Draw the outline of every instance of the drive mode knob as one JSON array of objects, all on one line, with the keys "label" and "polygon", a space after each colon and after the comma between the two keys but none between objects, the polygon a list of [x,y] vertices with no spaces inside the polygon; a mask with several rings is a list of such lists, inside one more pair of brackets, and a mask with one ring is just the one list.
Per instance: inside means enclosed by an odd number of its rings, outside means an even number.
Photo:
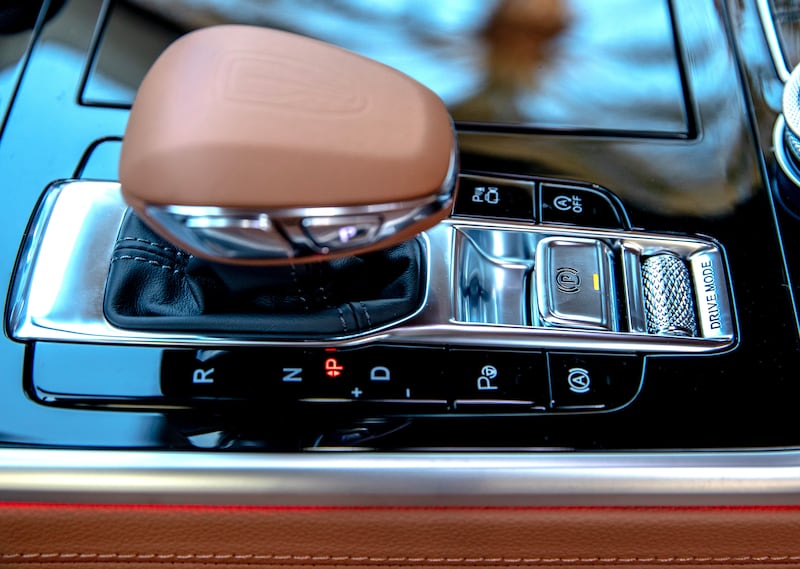
[{"label": "drive mode knob", "polygon": [[237,264],[287,264],[357,254],[399,243],[434,225],[450,213],[457,180],[457,148],[452,119],[442,101],[430,90],[399,71],[340,48],[299,35],[259,27],[227,25],[199,29],[180,38],[165,50],[148,72],[135,98],[122,145],[119,174],[124,199],[149,226],[173,243],[203,258]]},{"label": "drive mode knob", "polygon": [[687,336],[692,337],[697,335],[697,325],[695,311],[694,298],[689,270],[682,260],[672,253],[660,253],[645,259],[641,266],[645,308],[648,332],[652,334],[675,336]]}]

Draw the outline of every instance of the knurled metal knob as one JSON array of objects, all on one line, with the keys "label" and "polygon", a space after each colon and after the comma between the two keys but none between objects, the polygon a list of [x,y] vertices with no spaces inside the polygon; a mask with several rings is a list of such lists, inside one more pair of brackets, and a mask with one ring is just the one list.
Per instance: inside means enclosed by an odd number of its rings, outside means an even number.
[{"label": "knurled metal knob", "polygon": [[662,253],[650,257],[644,260],[641,267],[646,319],[648,332],[652,334],[676,336],[688,336],[692,337],[697,335],[697,326],[691,279],[687,266],[679,257],[671,253]]}]

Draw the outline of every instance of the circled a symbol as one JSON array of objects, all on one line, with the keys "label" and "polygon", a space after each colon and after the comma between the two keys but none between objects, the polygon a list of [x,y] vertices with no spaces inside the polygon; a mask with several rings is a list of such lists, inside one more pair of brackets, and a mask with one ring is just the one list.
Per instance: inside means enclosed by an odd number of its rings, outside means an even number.
[{"label": "circled a symbol", "polygon": [[591,381],[589,373],[586,369],[580,368],[571,368],[568,373],[567,382],[571,391],[581,394],[590,391]]},{"label": "circled a symbol", "polygon": [[555,277],[556,285],[559,291],[568,294],[573,294],[579,292],[580,288],[581,280],[577,270],[571,267],[562,267],[557,269]]},{"label": "circled a symbol", "polygon": [[573,201],[570,197],[562,195],[558,195],[553,201],[555,208],[561,211],[569,211],[573,206]]}]

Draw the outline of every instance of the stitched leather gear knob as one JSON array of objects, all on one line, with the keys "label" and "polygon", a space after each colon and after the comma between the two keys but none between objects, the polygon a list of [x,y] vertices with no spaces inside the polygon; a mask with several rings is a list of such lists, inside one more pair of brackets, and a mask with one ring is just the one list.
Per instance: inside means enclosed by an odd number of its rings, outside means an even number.
[{"label": "stitched leather gear knob", "polygon": [[381,248],[403,241],[440,221],[449,212],[457,177],[457,149],[452,121],[443,103],[435,94],[411,78],[391,68],[342,49],[318,41],[285,32],[249,26],[216,26],[195,31],[174,42],[151,67],[137,94],[124,138],[120,166],[123,197],[151,227],[179,246],[210,260],[243,264],[275,264],[319,260]]}]

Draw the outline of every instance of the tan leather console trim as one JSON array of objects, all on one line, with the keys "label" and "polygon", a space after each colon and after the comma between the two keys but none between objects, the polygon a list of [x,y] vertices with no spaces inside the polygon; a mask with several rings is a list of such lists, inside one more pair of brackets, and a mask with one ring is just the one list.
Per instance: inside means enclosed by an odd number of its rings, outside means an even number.
[{"label": "tan leather console trim", "polygon": [[299,567],[420,567],[800,567],[800,507],[658,507],[428,508],[376,507],[358,508],[212,507],[0,504],[0,566],[33,568],[57,565],[100,568],[173,566],[190,567]]}]

